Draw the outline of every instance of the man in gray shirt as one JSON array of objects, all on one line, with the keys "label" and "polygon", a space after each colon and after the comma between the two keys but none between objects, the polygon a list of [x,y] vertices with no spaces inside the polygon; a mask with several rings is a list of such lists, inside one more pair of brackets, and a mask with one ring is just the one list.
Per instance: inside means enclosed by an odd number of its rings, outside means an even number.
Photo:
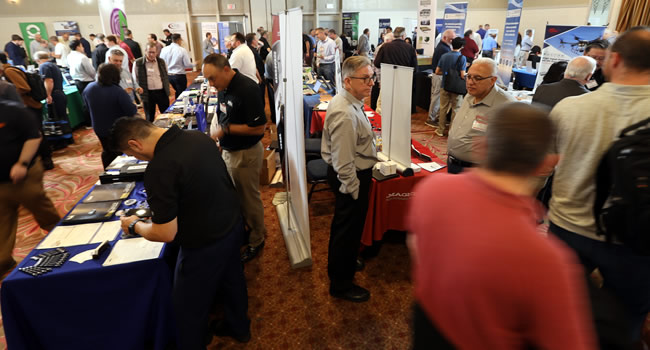
[{"label": "man in gray shirt", "polygon": [[41,34],[37,34],[34,36],[34,40],[30,43],[30,53],[31,57],[34,57],[34,53],[42,51],[43,52],[49,53],[54,51],[54,46],[50,43],[46,41],[42,38]]},{"label": "man in gray shirt", "polygon": [[369,291],[353,283],[361,237],[368,208],[369,193],[372,176],[372,168],[377,161],[373,129],[365,113],[363,99],[369,95],[375,80],[370,59],[362,56],[353,56],[345,61],[342,67],[342,74],[344,89],[330,101],[324,124],[321,151],[322,158],[328,165],[328,182],[336,197],[335,211],[331,226],[328,256],[328,274],[330,281],[330,296],[354,302],[365,302],[371,297]]},{"label": "man in gray shirt", "polygon": [[502,104],[516,100],[504,91],[495,85],[497,78],[497,65],[494,60],[487,58],[479,58],[473,62],[465,78],[468,93],[465,97],[451,124],[448,140],[448,155],[447,164],[449,173],[461,173],[464,168],[474,166],[476,162],[474,158],[474,138],[484,136],[488,125],[489,113],[494,109]]},{"label": "man in gray shirt", "polygon": [[215,52],[214,51],[212,41],[212,36],[210,32],[206,32],[206,37],[203,42],[202,47],[202,55],[204,59],[207,55],[209,55]]},{"label": "man in gray shirt", "polygon": [[370,51],[369,32],[369,28],[365,28],[362,35],[360,36],[358,41],[357,48],[358,55],[363,56],[368,56]]},{"label": "man in gray shirt", "polygon": [[[650,256],[637,255],[630,247],[614,243],[604,242],[604,237],[596,235],[596,226],[592,209],[596,194],[596,176],[598,166],[603,156],[624,128],[648,118],[650,109],[650,61],[647,54],[650,50],[650,27],[638,27],[623,33],[607,51],[603,70],[610,83],[605,83],[596,91],[578,96],[569,97],[559,102],[551,112],[551,118],[556,125],[557,132],[554,151],[560,155],[560,160],[556,166],[548,216],[551,222],[549,230],[575,250],[588,275],[597,267],[604,280],[603,287],[616,296],[626,312],[629,342],[640,344],[641,328],[650,309]],[[639,192],[644,179],[640,178]]]}]

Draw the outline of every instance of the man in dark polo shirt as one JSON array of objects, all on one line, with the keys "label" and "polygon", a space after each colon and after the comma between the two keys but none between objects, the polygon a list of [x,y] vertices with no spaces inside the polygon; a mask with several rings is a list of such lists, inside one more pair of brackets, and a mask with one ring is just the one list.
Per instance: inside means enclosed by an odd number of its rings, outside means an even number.
[{"label": "man in dark polo shirt", "polygon": [[56,64],[50,61],[49,53],[39,52],[37,54],[40,75],[42,75],[47,94],[47,100],[49,116],[53,120],[67,120],[67,98],[63,90],[63,79],[61,71]]},{"label": "man in dark polo shirt", "polygon": [[228,171],[232,177],[242,206],[242,210],[246,223],[250,230],[249,243],[247,248],[242,254],[241,258],[242,262],[246,262],[254,258],[263,247],[266,230],[264,224],[264,209],[259,190],[259,180],[264,150],[261,140],[263,136],[266,122],[266,118],[261,95],[254,92],[259,91],[257,83],[230,67],[228,60],[223,56],[216,54],[210,54],[204,59],[203,74],[219,92],[218,118],[214,118],[210,129],[211,137],[219,142]]},{"label": "man in dark polo shirt", "polygon": [[139,118],[122,117],[116,121],[111,131],[112,145],[115,149],[149,162],[144,178],[147,199],[153,215],[150,222],[135,216],[121,217],[123,231],[138,234],[151,241],[170,242],[174,241],[180,245],[175,271],[173,291],[173,301],[178,333],[178,349],[194,349],[205,348],[208,314],[218,290],[224,297],[225,318],[224,326],[229,332],[219,334],[232,336],[243,343],[250,339],[250,322],[247,316],[247,289],[239,254],[239,248],[242,244],[243,226],[237,194],[215,143],[208,137],[197,131],[184,131],[175,126],[168,129],[159,128],[147,121]]}]

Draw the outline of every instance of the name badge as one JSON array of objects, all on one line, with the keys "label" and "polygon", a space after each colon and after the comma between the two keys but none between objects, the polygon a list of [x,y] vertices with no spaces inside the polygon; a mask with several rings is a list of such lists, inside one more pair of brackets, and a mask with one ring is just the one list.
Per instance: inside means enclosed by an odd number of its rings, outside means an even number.
[{"label": "name badge", "polygon": [[475,120],[472,125],[472,129],[477,131],[484,132],[486,131],[487,127],[487,118],[479,115],[477,115]]},{"label": "name badge", "polygon": [[589,80],[591,81],[587,82],[586,87],[588,89],[592,89],[598,86],[598,85],[597,81],[593,80]]},{"label": "name badge", "polygon": [[220,103],[220,111],[225,114],[227,113],[227,109],[225,104],[224,103]]},{"label": "name badge", "polygon": [[147,72],[150,73],[154,73],[155,71],[155,69],[151,68],[147,68]]}]

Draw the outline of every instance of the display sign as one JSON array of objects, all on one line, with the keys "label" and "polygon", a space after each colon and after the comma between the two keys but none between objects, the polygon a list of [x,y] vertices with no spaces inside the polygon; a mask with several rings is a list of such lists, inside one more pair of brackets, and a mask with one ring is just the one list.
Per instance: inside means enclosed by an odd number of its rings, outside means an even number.
[{"label": "display sign", "polygon": [[498,64],[498,82],[504,86],[509,86],[512,72],[512,68],[515,60],[514,53],[517,43],[520,20],[523,6],[523,0],[509,0],[507,9],[506,20],[501,47],[500,58]]},{"label": "display sign", "polygon": [[416,48],[423,50],[423,54],[427,56],[432,56],[433,54],[435,43],[435,20],[436,0],[418,0],[419,5],[418,10],[418,20],[416,33],[417,37]]},{"label": "display sign", "polygon": [[190,51],[191,51],[188,44],[189,39],[185,22],[164,22],[162,25],[162,29],[167,29],[173,34],[180,34],[183,41],[183,47]]},{"label": "display sign", "polygon": [[124,0],[98,0],[100,19],[103,31],[107,35],[111,34],[120,36],[119,37],[123,40],[125,36],[125,31],[128,27],[127,19],[126,17]]},{"label": "display sign", "polygon": [[347,36],[349,41],[351,45],[356,46],[359,36],[358,24],[359,24],[359,12],[348,12],[346,13],[342,13],[343,29],[343,33]]},{"label": "display sign", "polygon": [[40,34],[44,41],[48,41],[48,36],[45,24],[42,22],[29,22],[25,23],[18,23],[25,43],[25,47],[29,52],[30,58],[34,54],[31,51],[31,42],[34,41],[34,37],[38,34]]},{"label": "display sign", "polygon": [[456,3],[449,3],[445,4],[445,8],[443,18],[443,31],[449,29],[454,30],[457,36],[463,37],[465,25],[467,14],[468,2],[458,2]]},{"label": "display sign", "polygon": [[65,33],[71,34],[80,33],[78,25],[76,21],[60,21],[58,22],[53,22],[53,25],[55,32],[56,35],[59,36],[63,35]]},{"label": "display sign", "polygon": [[601,38],[605,31],[606,27],[602,26],[568,26],[546,25],[544,45],[540,62],[537,65],[538,72],[535,87],[541,84],[544,76],[552,64],[559,61],[568,61],[575,57],[584,55],[584,51],[589,42]]},{"label": "display sign", "polygon": [[229,22],[218,22],[217,24],[219,40],[219,52],[223,54],[227,54],[228,50],[225,43],[228,36],[230,36]]}]

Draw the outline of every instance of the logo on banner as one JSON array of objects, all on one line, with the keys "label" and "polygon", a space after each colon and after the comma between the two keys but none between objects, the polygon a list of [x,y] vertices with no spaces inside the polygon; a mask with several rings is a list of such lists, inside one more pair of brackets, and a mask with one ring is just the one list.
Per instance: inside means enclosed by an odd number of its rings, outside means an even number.
[{"label": "logo on banner", "polygon": [[34,39],[35,35],[40,34],[41,34],[40,26],[39,28],[37,25],[31,24],[25,28],[26,33],[27,32],[29,40],[30,39]]},{"label": "logo on banner", "polygon": [[121,34],[121,29],[127,27],[126,16],[122,10],[118,8],[114,8],[111,13],[109,21],[112,34]]},{"label": "logo on banner", "polygon": [[388,194],[386,198],[386,201],[397,200],[409,200],[412,195],[414,195],[414,192],[407,192],[401,193],[397,192],[393,192],[393,193]]},{"label": "logo on banner", "polygon": [[181,24],[177,23],[169,23],[167,27],[171,30],[174,30],[181,29]]}]

